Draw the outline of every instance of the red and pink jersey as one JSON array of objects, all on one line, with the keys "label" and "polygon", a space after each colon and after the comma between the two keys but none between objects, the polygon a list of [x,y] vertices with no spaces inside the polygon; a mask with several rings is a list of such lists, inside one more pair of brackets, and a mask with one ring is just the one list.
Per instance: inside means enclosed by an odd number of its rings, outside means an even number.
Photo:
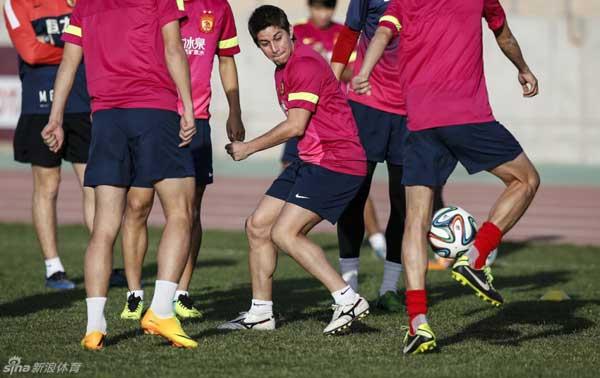
[{"label": "red and pink jersey", "polygon": [[[347,97],[352,101],[389,113],[401,115],[407,115],[406,105],[403,91],[400,85],[401,78],[399,49],[400,38],[396,37],[387,46],[381,58],[370,75],[371,95],[358,95],[350,89]],[[354,75],[359,74],[369,44],[375,33],[379,20],[384,14],[389,4],[387,0],[351,0],[348,9],[345,23],[351,29],[362,32],[357,49],[357,57],[353,69]],[[369,1],[367,15],[362,15],[363,9],[363,1]],[[364,25],[362,22],[364,17]]]},{"label": "red and pink jersey", "polygon": [[147,108],[177,111],[177,91],[166,64],[162,34],[162,26],[185,17],[174,0],[79,0],[71,16],[70,23],[63,34],[62,39],[66,42],[82,46],[85,62],[88,89],[92,102],[92,111],[117,108]]},{"label": "red and pink jersey", "polygon": [[[181,28],[182,39],[189,63],[192,83],[192,94],[194,106],[194,114],[196,119],[210,119],[209,108],[212,94],[211,87],[211,76],[215,56],[234,56],[240,52],[239,44],[232,10],[227,0],[186,0],[184,4],[187,17],[182,23]],[[184,110],[180,100],[178,106],[180,113]]]},{"label": "red and pink jersey", "polygon": [[294,52],[285,66],[277,68],[275,74],[276,88],[280,104],[285,112],[293,108],[302,108],[311,112],[312,116],[303,136],[299,139],[298,146],[299,156],[302,161],[321,166],[327,169],[341,173],[362,176],[366,175],[366,156],[358,135],[358,130],[349,105],[327,61],[309,46],[300,46],[295,48]]},{"label": "red and pink jersey", "polygon": [[303,45],[307,45],[313,47],[316,45],[320,45],[323,50],[323,54],[326,59],[330,60],[335,43],[344,25],[334,22],[331,22],[330,26],[324,29],[317,28],[311,21],[304,21],[293,26],[293,33],[296,39],[296,46]]},{"label": "red and pink jersey", "polygon": [[497,30],[503,26],[505,21],[505,14],[498,0],[393,0],[379,24],[393,30],[396,35],[401,31],[401,57],[400,61],[403,87],[406,94],[408,117],[408,128],[414,131],[438,127],[466,124],[490,122],[494,120],[488,97],[484,73],[481,18],[485,18],[490,29]]}]

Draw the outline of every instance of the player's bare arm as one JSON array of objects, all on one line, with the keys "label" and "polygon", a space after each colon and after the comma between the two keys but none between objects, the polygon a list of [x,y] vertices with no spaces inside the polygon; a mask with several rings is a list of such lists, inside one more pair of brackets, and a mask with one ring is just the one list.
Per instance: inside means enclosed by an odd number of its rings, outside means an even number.
[{"label": "player's bare arm", "polygon": [[285,142],[294,137],[299,137],[303,135],[311,117],[311,112],[305,109],[299,108],[294,108],[289,110],[287,119],[266,133],[248,142],[235,142],[231,143],[226,146],[227,151],[235,161],[243,160],[255,153],[275,146]]},{"label": "player's bare arm", "polygon": [[242,121],[239,90],[239,85],[237,68],[234,56],[219,56],[219,71],[222,84],[229,106],[229,114],[226,125],[227,136],[231,142],[238,141],[244,141],[245,137],[245,129]]},{"label": "player's bare arm", "polygon": [[504,54],[515,66],[518,70],[518,79],[523,88],[523,97],[535,97],[539,92],[539,86],[538,81],[534,74],[532,73],[525,60],[518,42],[512,33],[506,21],[501,28],[495,31],[496,40],[500,48]]},{"label": "player's bare arm", "polygon": [[378,27],[376,32],[368,48],[359,74],[352,79],[351,84],[352,88],[356,93],[369,95],[371,88],[369,82],[370,75],[373,69],[383,54],[387,46],[394,36],[392,30],[386,27]]},{"label": "player's bare arm", "polygon": [[180,147],[188,145],[191,141],[196,132],[193,110],[193,104],[191,94],[191,82],[187,58],[181,40],[179,21],[176,20],[166,24],[162,28],[162,32],[165,48],[165,58],[169,72],[176,86],[182,101],[184,110],[181,120],[180,136],[181,140]]},{"label": "player's bare arm", "polygon": [[44,128],[41,133],[45,144],[49,147],[51,151],[56,153],[61,149],[64,139],[64,132],[62,126],[64,111],[68,97],[74,82],[77,70],[82,59],[83,54],[81,46],[70,43],[65,43],[62,60],[60,64],[54,86],[54,93],[53,102],[48,124]]}]

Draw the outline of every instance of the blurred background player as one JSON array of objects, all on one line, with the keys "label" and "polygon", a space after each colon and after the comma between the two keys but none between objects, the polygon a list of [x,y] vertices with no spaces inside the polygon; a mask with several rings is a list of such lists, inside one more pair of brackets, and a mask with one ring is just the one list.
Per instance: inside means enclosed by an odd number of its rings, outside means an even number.
[{"label": "blurred background player", "polygon": [[[103,349],[107,330],[104,308],[106,304],[114,246],[124,214],[128,187],[155,187],[164,210],[166,222],[157,252],[158,270],[153,299],[141,322],[141,326],[145,333],[160,335],[176,347],[195,348],[198,344],[186,334],[174,314],[173,299],[189,254],[195,184],[193,158],[188,146],[195,132],[194,116],[188,63],[181,39],[179,22],[185,15],[173,0],[139,0],[134,4],[125,0],[105,1],[80,0],[62,37],[67,42],[54,87],[54,101],[48,124],[42,132],[45,142],[54,153],[60,149],[64,140],[63,111],[78,67],[85,55],[88,88],[92,99],[93,123],[89,160],[83,185],[94,188],[96,207],[93,231],[86,251],[84,273],[86,290],[87,324],[81,346],[88,350]],[[177,114],[178,92],[184,105],[183,118]]]},{"label": "blurred background player", "polygon": [[[332,20],[338,0],[308,0],[309,16],[307,20],[298,23],[293,26],[293,32],[296,46],[305,45],[310,46],[329,62],[331,58],[335,44],[344,26]],[[368,240],[375,254],[381,259],[385,259],[386,251],[385,237],[381,231],[373,201],[368,197],[364,210],[364,226],[367,230]],[[282,161],[284,167],[298,159],[298,138],[292,138],[285,143]],[[347,92],[347,82],[352,78],[352,64],[356,58],[356,54],[352,53],[347,60],[348,66],[337,77],[342,83],[343,93]]]},{"label": "blurred background player", "polygon": [[[202,199],[207,185],[213,183],[212,150],[209,106],[211,99],[211,77],[214,59],[218,56],[220,77],[229,105],[229,116],[226,124],[227,134],[230,141],[244,141],[245,131],[242,121],[239,94],[238,75],[234,56],[240,52],[233,14],[228,2],[223,0],[187,0],[183,3],[187,17],[181,24],[182,41],[190,66],[194,112],[197,133],[193,138],[191,145],[196,174],[196,193],[194,206],[192,238],[189,257],[174,297],[176,314],[182,318],[202,318],[202,312],[195,307],[188,290],[198,257],[202,239],[201,212]],[[122,230],[123,251],[128,283],[127,303],[121,315],[125,319],[139,319],[142,313],[144,293],[141,286],[142,267],[147,248],[147,222],[153,204],[154,188],[137,188],[129,189],[125,215]],[[183,110],[180,100],[179,107],[180,114]]]},{"label": "blurred background player", "polygon": [[494,118],[488,97],[483,64],[482,17],[493,32],[500,49],[519,71],[517,77],[525,98],[538,95],[538,82],[526,63],[518,43],[508,25],[504,11],[498,0],[429,0],[425,1],[393,0],[388,7],[370,44],[359,74],[351,81],[356,93],[366,94],[374,89],[369,82],[372,72],[389,43],[393,43],[401,33],[400,57],[403,88],[409,101],[407,105],[409,133],[404,144],[404,170],[402,179],[407,189],[407,213],[403,249],[403,262],[405,267],[406,303],[409,319],[409,329],[404,340],[404,354],[426,353],[436,347],[435,336],[427,321],[426,273],[427,269],[427,234],[431,223],[434,189],[444,185],[459,161],[470,174],[487,171],[501,179],[507,187],[490,210],[488,219],[479,228],[473,245],[467,253],[458,258],[452,269],[452,278],[471,288],[482,300],[499,307],[503,302],[502,297],[492,284],[493,278],[490,268],[485,266],[487,257],[500,243],[502,237],[518,222],[533,200],[539,185],[539,175],[518,142],[510,132]]},{"label": "blurred background player", "polygon": [[[79,182],[82,186],[91,136],[90,99],[86,88],[84,64],[78,66],[71,93],[67,102],[64,119],[65,141],[64,146],[59,153],[53,153],[44,144],[40,133],[48,122],[53,96],[52,88],[63,53],[64,44],[61,40],[62,32],[69,22],[73,4],[64,0],[7,0],[4,9],[5,21],[9,35],[19,55],[19,73],[22,84],[22,103],[21,113],[15,133],[14,144],[14,160],[30,164],[33,176],[33,194],[32,209],[33,221],[46,266],[46,286],[55,289],[73,289],[76,285],[68,279],[58,253],[56,229],[57,225],[56,203],[59,189],[62,159],[71,162]],[[92,188],[83,188],[84,218],[86,227],[91,231],[94,215],[94,194]]]},{"label": "blurred background player", "polygon": [[[402,302],[397,290],[397,285],[402,270],[401,251],[405,212],[405,191],[402,181],[403,141],[407,134],[405,97],[400,85],[399,38],[395,38],[386,48],[381,59],[371,74],[371,92],[369,96],[357,95],[350,89],[348,97],[368,159],[368,175],[357,197],[351,202],[338,223],[338,237],[340,248],[340,269],[345,280],[356,290],[358,289],[359,257],[366,224],[361,215],[370,206],[368,198],[372,179],[377,163],[387,161],[389,180],[390,215],[385,235],[387,251],[382,282],[378,294],[377,307],[387,311],[398,312],[402,310]],[[381,0],[352,0],[349,5],[345,23],[335,46],[332,59],[332,68],[337,78],[341,77],[358,42],[357,58],[353,68],[355,74],[359,72],[370,40],[372,39],[380,19],[386,11],[389,1]],[[441,190],[436,190],[436,206],[441,206]]]},{"label": "blurred background player", "polygon": [[299,159],[289,165],[273,183],[245,223],[249,244],[249,265],[252,282],[252,298],[250,310],[230,321],[219,326],[220,329],[243,330],[252,329],[275,330],[272,293],[273,277],[277,263],[278,248],[284,251],[309,273],[319,280],[330,292],[335,302],[331,321],[324,329],[324,334],[333,334],[348,327],[354,321],[368,314],[369,306],[366,300],[353,290],[329,263],[322,249],[306,237],[310,230],[326,218],[334,225],[344,209],[356,194],[366,174],[365,156],[351,112],[344,95],[326,60],[309,46],[294,46],[287,16],[280,8],[266,5],[255,9],[248,23],[249,31],[254,41],[266,57],[276,65],[275,78],[278,101],[286,116],[285,120],[266,133],[248,142],[233,142],[225,147],[235,161],[243,160],[255,153],[278,145],[293,137],[299,137]]}]

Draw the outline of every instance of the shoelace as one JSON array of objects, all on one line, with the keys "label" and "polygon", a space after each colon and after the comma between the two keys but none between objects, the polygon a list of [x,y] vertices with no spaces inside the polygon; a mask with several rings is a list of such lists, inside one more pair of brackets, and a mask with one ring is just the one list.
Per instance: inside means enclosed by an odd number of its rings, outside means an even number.
[{"label": "shoelace", "polygon": [[492,285],[494,278],[492,274],[491,269],[490,267],[486,266],[484,269],[484,273],[489,284]]},{"label": "shoelace", "polygon": [[194,303],[192,299],[189,296],[185,295],[180,295],[178,299],[178,300],[182,305],[188,309],[193,309],[194,307]]},{"label": "shoelace", "polygon": [[51,275],[48,279],[57,281],[66,280],[66,273],[61,271],[58,271]]},{"label": "shoelace", "polygon": [[136,297],[135,294],[132,293],[128,298],[127,302],[128,310],[132,312],[136,310],[141,300],[141,297]]}]

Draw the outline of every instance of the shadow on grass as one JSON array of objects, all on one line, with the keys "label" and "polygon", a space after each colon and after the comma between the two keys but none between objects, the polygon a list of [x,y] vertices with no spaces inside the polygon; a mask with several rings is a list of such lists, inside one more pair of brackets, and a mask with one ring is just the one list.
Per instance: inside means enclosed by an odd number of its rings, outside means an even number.
[{"label": "shadow on grass", "polygon": [[86,296],[84,288],[77,288],[76,289],[65,291],[57,291],[41,293],[21,298],[11,302],[0,304],[0,318],[27,316],[44,310],[59,310],[69,307],[73,302],[84,300]]},{"label": "shadow on grass", "polygon": [[[501,290],[511,288],[513,292],[518,292],[539,291],[543,289],[553,287],[570,281],[572,272],[562,271],[546,271],[533,274],[525,275],[503,276],[499,275],[494,281],[494,286]],[[450,278],[449,282],[441,285],[432,286],[429,292],[429,303],[433,306],[439,302],[464,296],[473,296],[473,291],[469,288],[462,286]]]},{"label": "shadow on grass", "polygon": [[[595,325],[591,320],[575,315],[576,310],[589,305],[600,305],[600,301],[584,300],[570,300],[559,302],[537,301],[520,301],[507,304],[498,312],[491,316],[476,322],[454,335],[440,340],[440,345],[445,346],[460,343],[470,339],[479,340],[493,345],[518,346],[527,341],[536,340],[579,333]],[[521,331],[525,326],[529,327],[529,331]],[[531,326],[535,327],[536,331],[531,330]]]}]

